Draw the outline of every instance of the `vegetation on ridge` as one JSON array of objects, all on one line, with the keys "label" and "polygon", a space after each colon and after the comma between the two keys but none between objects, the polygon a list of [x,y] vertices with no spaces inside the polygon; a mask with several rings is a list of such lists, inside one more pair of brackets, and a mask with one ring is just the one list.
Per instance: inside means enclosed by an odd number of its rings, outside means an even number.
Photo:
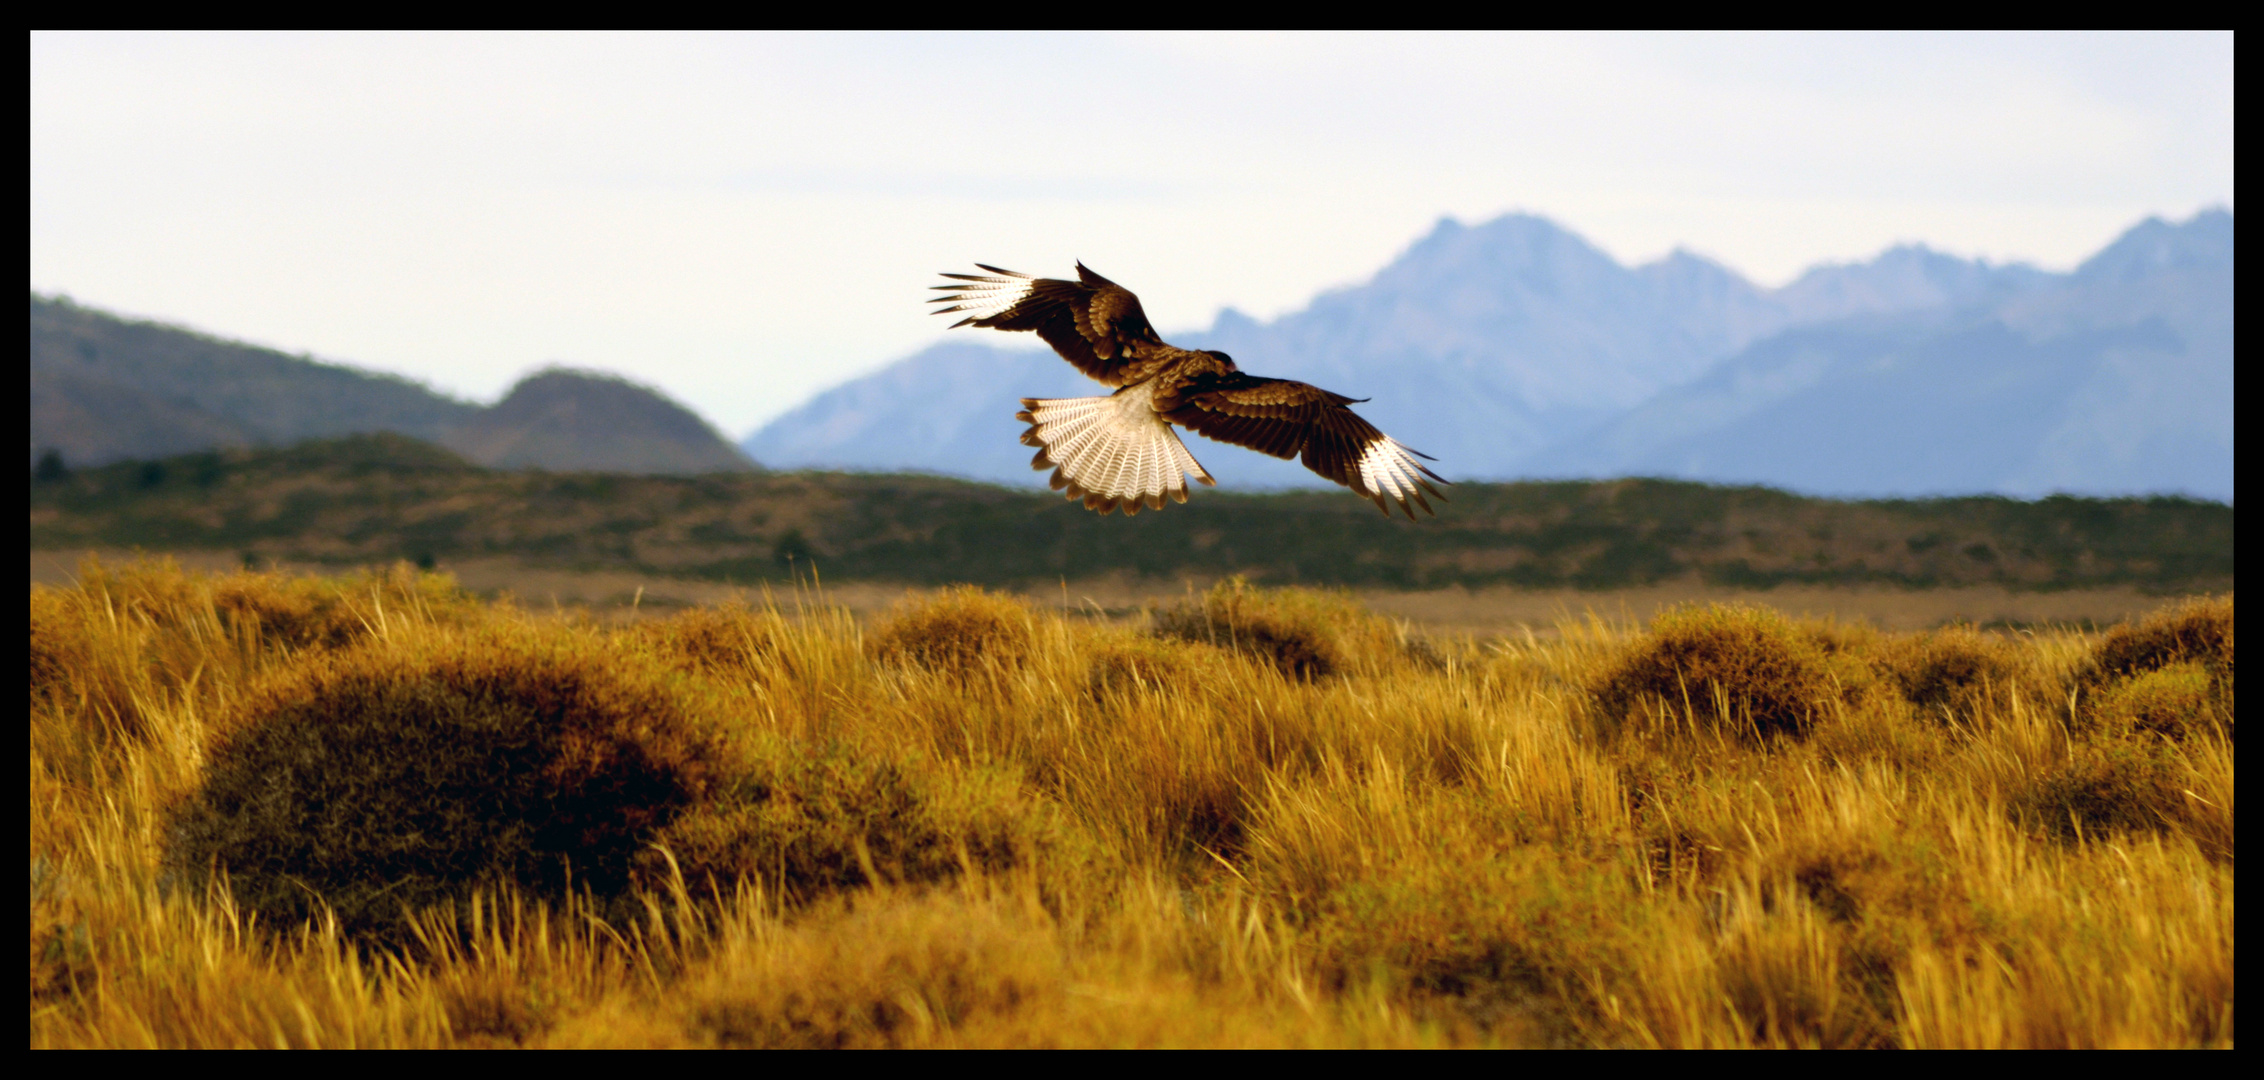
[{"label": "vegetation on ridge", "polygon": [[30,485],[30,542],[34,549],[126,548],[241,551],[248,562],[303,561],[343,566],[501,557],[564,568],[614,568],[731,582],[791,581],[814,565],[829,579],[1021,587],[1107,575],[1399,588],[1502,585],[1599,589],[1685,579],[1753,589],[1791,583],[2062,588],[2128,585],[2161,592],[2230,588],[2234,574],[2233,508],[2178,498],[2012,500],[1998,497],[1852,502],[1662,480],[1457,484],[1440,517],[1416,525],[1380,518],[1372,507],[1337,490],[1240,496],[1212,492],[1161,513],[1103,521],[1047,495],[927,476],[806,473],[665,477],[483,471],[440,449],[395,436],[371,436],[281,449],[229,451],[47,474]]}]

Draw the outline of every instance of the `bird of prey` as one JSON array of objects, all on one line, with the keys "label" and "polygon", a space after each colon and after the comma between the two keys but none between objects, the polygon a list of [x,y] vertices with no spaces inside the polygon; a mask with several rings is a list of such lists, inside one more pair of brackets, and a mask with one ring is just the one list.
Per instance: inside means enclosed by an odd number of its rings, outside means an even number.
[{"label": "bird of prey", "polygon": [[1176,348],[1160,340],[1134,294],[1078,263],[1076,281],[1039,278],[978,263],[985,274],[946,273],[934,314],[965,313],[953,328],[969,325],[1006,331],[1033,331],[1082,373],[1117,390],[1110,396],[1061,399],[1022,399],[1023,443],[1037,448],[1033,469],[1054,468],[1050,486],[1103,515],[1120,507],[1126,516],[1188,498],[1186,475],[1213,487],[1215,482],[1179,440],[1174,425],[1282,459],[1298,458],[1314,472],[1372,500],[1388,517],[1394,502],[1413,520],[1415,505],[1435,515],[1424,495],[1445,499],[1431,481],[1447,482],[1416,459],[1433,460],[1387,436],[1346,407],[1359,401],[1302,382],[1245,375],[1225,352]]}]

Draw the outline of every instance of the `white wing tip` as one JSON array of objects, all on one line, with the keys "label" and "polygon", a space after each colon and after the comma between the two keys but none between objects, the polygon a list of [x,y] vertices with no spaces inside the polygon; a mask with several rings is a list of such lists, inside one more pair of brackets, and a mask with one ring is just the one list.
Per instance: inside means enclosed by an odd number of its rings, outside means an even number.
[{"label": "white wing tip", "polygon": [[1386,435],[1368,444],[1357,459],[1351,478],[1355,492],[1374,501],[1388,517],[1390,510],[1387,500],[1395,502],[1412,521],[1416,505],[1435,517],[1436,512],[1425,497],[1425,493],[1444,501],[1445,497],[1430,481],[1446,482],[1417,460],[1423,456]]},{"label": "white wing tip", "polygon": [[945,273],[946,283],[931,287],[943,295],[929,297],[928,303],[942,305],[931,309],[931,314],[962,313],[966,316],[957,325],[996,317],[1009,311],[1033,292],[1035,279],[1027,275],[977,263],[978,268],[992,272],[986,275]]}]

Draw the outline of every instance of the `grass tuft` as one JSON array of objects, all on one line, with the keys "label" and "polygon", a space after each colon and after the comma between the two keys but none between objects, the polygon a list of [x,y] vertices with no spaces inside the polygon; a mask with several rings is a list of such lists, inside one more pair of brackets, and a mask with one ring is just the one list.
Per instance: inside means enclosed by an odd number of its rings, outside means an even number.
[{"label": "grass tuft", "polygon": [[[936,762],[914,754],[878,752],[837,745],[814,747],[766,738],[751,748],[695,810],[682,816],[659,837],[695,889],[729,889],[741,880],[755,882],[788,902],[805,903],[840,891],[875,885],[921,885],[946,880],[967,872],[1001,873],[1041,857],[1059,857],[1071,845],[1061,816],[1001,769]],[[657,847],[641,859],[646,876],[657,884],[667,880],[667,862]]]}]

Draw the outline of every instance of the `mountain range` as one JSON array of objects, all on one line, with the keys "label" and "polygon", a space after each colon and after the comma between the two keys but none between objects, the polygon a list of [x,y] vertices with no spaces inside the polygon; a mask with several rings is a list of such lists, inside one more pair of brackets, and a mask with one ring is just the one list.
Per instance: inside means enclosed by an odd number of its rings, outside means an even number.
[{"label": "mountain range", "polygon": [[460,402],[407,380],[203,335],[167,324],[123,319],[58,298],[30,297],[30,456],[34,466],[49,453],[62,466],[79,466],[234,446],[279,446],[310,440],[390,430],[442,445],[481,465],[652,474],[690,474],[751,469],[753,464],[690,410],[652,390],[603,373],[554,368],[531,374],[491,408]]},{"label": "mountain range", "polygon": [[[1766,289],[1687,251],[1631,269],[1547,218],[1514,214],[1471,227],[1446,219],[1366,283],[1322,294],[1304,309],[1265,323],[1227,309],[1204,331],[1169,335],[1176,345],[1225,350],[1252,373],[1299,379],[1371,401],[1359,410],[1385,430],[1438,458],[1450,479],[1639,475],[1750,483],[1842,496],[2174,492],[2232,500],[2232,214],[2213,209],[2177,225],[2149,218],[2068,274],[1959,258],[1916,246],[1895,247],[1864,263],[1816,267],[1782,288]],[[1012,414],[1020,397],[1090,395],[1094,386],[1049,353],[985,331],[961,335],[821,394],[751,435],[742,447],[774,468],[922,469],[1019,484],[1034,483]],[[1195,439],[1191,446],[1222,483],[1258,487],[1319,483],[1296,465]]]},{"label": "mountain range", "polygon": [[[1247,369],[1371,399],[1359,411],[1461,480],[1638,476],[1767,485],[1815,495],[1874,496],[2182,493],[2230,503],[2233,496],[2233,217],[2212,209],[2183,222],[2143,221],[2068,274],[1960,258],[1916,246],[1895,247],[1864,263],[1820,266],[1772,290],[1688,251],[1630,268],[1551,220],[1521,213],[1472,226],[1445,219],[1364,284],[1323,293],[1304,309],[1264,322],[1228,308],[1203,330],[1169,335],[1176,344],[1227,350]],[[1012,415],[1022,396],[1088,396],[1095,386],[1031,339],[966,329],[874,373],[833,387],[731,446],[691,410],[652,390],[604,373],[551,368],[527,378],[493,407],[458,401],[407,380],[110,314],[33,293],[30,308],[30,459],[70,466],[389,430],[439,444],[485,466],[687,475],[756,467],[938,472],[1023,486],[1038,484]],[[1224,485],[1243,490],[1321,484],[1297,465],[1193,438],[1190,446]]]}]

